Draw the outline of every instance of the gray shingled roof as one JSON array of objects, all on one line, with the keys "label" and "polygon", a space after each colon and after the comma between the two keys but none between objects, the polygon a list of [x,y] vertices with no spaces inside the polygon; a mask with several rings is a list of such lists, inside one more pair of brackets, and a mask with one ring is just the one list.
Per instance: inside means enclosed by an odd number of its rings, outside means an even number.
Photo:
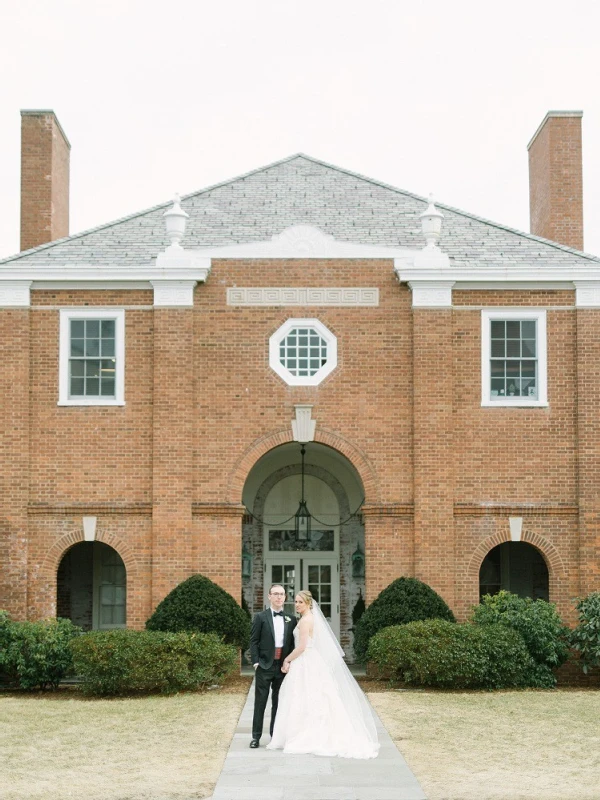
[{"label": "gray shingled roof", "polygon": [[[416,249],[423,247],[419,215],[427,205],[424,198],[306,156],[299,154],[185,197],[181,205],[190,214],[183,244],[186,249],[264,241],[293,225],[306,224],[315,226],[338,239],[350,242]],[[162,213],[172,204],[168,202],[82,233],[49,243],[0,261],[0,265],[10,264],[12,268],[85,264],[97,266],[145,266],[168,245]],[[436,202],[445,215],[440,245],[456,267],[503,267],[509,265],[571,267],[600,262],[600,258],[488,221]]]}]

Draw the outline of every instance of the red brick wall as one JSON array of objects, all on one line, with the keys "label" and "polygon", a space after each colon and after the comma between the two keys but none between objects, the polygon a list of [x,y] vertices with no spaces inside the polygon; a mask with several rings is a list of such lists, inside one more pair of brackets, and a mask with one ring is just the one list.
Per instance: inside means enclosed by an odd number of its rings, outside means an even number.
[{"label": "red brick wall", "polygon": [[[341,451],[357,469],[365,486],[366,581],[368,601],[399,575],[416,575],[436,587],[462,618],[477,600],[479,565],[490,548],[509,539],[508,516],[523,516],[523,538],[542,551],[550,571],[550,597],[571,620],[571,597],[598,586],[599,542],[597,409],[600,312],[573,310],[573,292],[454,292],[455,309],[411,309],[411,290],[395,281],[390,261],[223,261],[215,263],[207,283],[196,288],[194,308],[153,309],[151,292],[34,291],[32,310],[0,310],[3,396],[12,398],[0,420],[2,502],[0,606],[30,617],[56,613],[56,571],[64,551],[83,538],[82,515],[98,516],[98,538],[116,548],[126,564],[128,579],[128,623],[140,627],[158,601],[183,578],[200,570],[240,598],[242,487],[252,465],[269,449],[290,440],[295,403],[312,403],[318,440]],[[481,408],[481,307],[522,304],[548,307],[549,408]],[[57,407],[59,307],[74,305],[126,306],[126,406],[98,408]],[[339,368],[317,387],[288,387],[268,366],[268,337],[289,317],[316,317],[338,337]],[[228,286],[282,286],[379,286],[380,306],[357,308],[227,307]]]},{"label": "red brick wall", "polygon": [[581,115],[575,116],[549,116],[529,145],[530,207],[530,228],[532,233],[583,251],[583,201]]},{"label": "red brick wall", "polygon": [[26,112],[22,113],[21,140],[21,251],[69,235],[69,176],[70,146],[53,112]]}]

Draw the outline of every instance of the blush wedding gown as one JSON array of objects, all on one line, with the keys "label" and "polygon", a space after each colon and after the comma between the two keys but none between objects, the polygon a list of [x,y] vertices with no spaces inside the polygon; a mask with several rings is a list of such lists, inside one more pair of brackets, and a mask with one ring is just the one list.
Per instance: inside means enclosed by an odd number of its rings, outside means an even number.
[{"label": "blush wedding gown", "polygon": [[[290,669],[281,686],[273,736],[266,749],[282,749],[287,754],[310,754],[360,759],[375,758],[378,754],[379,747],[373,714],[366,698],[343,660],[343,652],[317,604],[313,602],[313,636],[309,637],[305,651],[290,663]],[[297,647],[299,632],[297,626],[294,631],[294,640]]]}]

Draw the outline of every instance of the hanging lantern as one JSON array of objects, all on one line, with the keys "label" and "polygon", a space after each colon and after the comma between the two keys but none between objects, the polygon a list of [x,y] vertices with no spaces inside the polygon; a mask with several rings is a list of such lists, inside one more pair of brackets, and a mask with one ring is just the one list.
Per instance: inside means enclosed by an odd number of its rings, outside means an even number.
[{"label": "hanging lantern", "polygon": [[244,547],[242,553],[242,578],[250,578],[252,574],[252,564],[253,558],[251,554]]},{"label": "hanging lantern", "polygon": [[311,516],[304,497],[304,464],[305,448],[303,444],[301,447],[301,498],[298,509],[295,516],[295,533],[297,541],[305,541],[310,537],[311,527]]},{"label": "hanging lantern", "polygon": [[352,555],[352,578],[365,578],[365,557],[363,552],[358,544],[356,549]]}]

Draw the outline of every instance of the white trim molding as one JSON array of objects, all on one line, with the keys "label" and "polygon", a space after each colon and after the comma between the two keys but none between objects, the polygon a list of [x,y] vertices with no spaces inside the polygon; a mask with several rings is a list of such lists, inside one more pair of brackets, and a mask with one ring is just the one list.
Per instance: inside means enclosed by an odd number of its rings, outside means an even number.
[{"label": "white trim molding", "polygon": [[[337,338],[324,324],[315,318],[307,319],[291,318],[281,325],[269,339],[269,363],[272,369],[290,386],[316,386],[337,367]],[[306,376],[293,375],[288,368],[281,363],[280,354],[280,344],[295,328],[309,328],[315,330],[325,341],[327,345],[327,357],[325,363],[318,369],[314,375]]]},{"label": "white trim molding", "polygon": [[[124,388],[125,376],[125,311],[121,308],[91,307],[81,308],[72,307],[60,309],[59,358],[59,406],[125,406]],[[70,338],[70,323],[71,319],[82,319],[115,320],[115,397],[91,396],[70,396],[69,378]]]},{"label": "white trim molding", "polygon": [[198,282],[194,280],[182,281],[184,280],[150,280],[154,290],[154,307],[191,307],[194,303],[194,289]]},{"label": "white trim molding", "polygon": [[227,304],[231,306],[341,306],[358,307],[379,305],[379,288],[357,288],[307,287],[303,288],[287,287],[233,287],[227,289]]},{"label": "white trim molding", "polygon": [[[547,382],[547,339],[546,310],[538,307],[515,307],[483,309],[481,313],[481,407],[497,408],[502,407],[548,407]],[[491,320],[535,320],[536,324],[537,372],[536,378],[537,398],[532,398],[525,396],[506,396],[491,398]]]},{"label": "white trim molding", "polygon": [[412,292],[412,308],[452,308],[452,288],[454,285],[454,281],[426,281],[412,280],[408,282]]},{"label": "white trim molding", "polygon": [[33,281],[27,280],[20,281],[18,280],[2,280],[0,283],[0,307],[28,307],[31,305],[30,296],[30,289]]},{"label": "white trim molding", "polygon": [[577,308],[600,308],[600,280],[594,281],[579,281],[577,280],[573,282],[575,287],[576,299],[575,304]]}]

